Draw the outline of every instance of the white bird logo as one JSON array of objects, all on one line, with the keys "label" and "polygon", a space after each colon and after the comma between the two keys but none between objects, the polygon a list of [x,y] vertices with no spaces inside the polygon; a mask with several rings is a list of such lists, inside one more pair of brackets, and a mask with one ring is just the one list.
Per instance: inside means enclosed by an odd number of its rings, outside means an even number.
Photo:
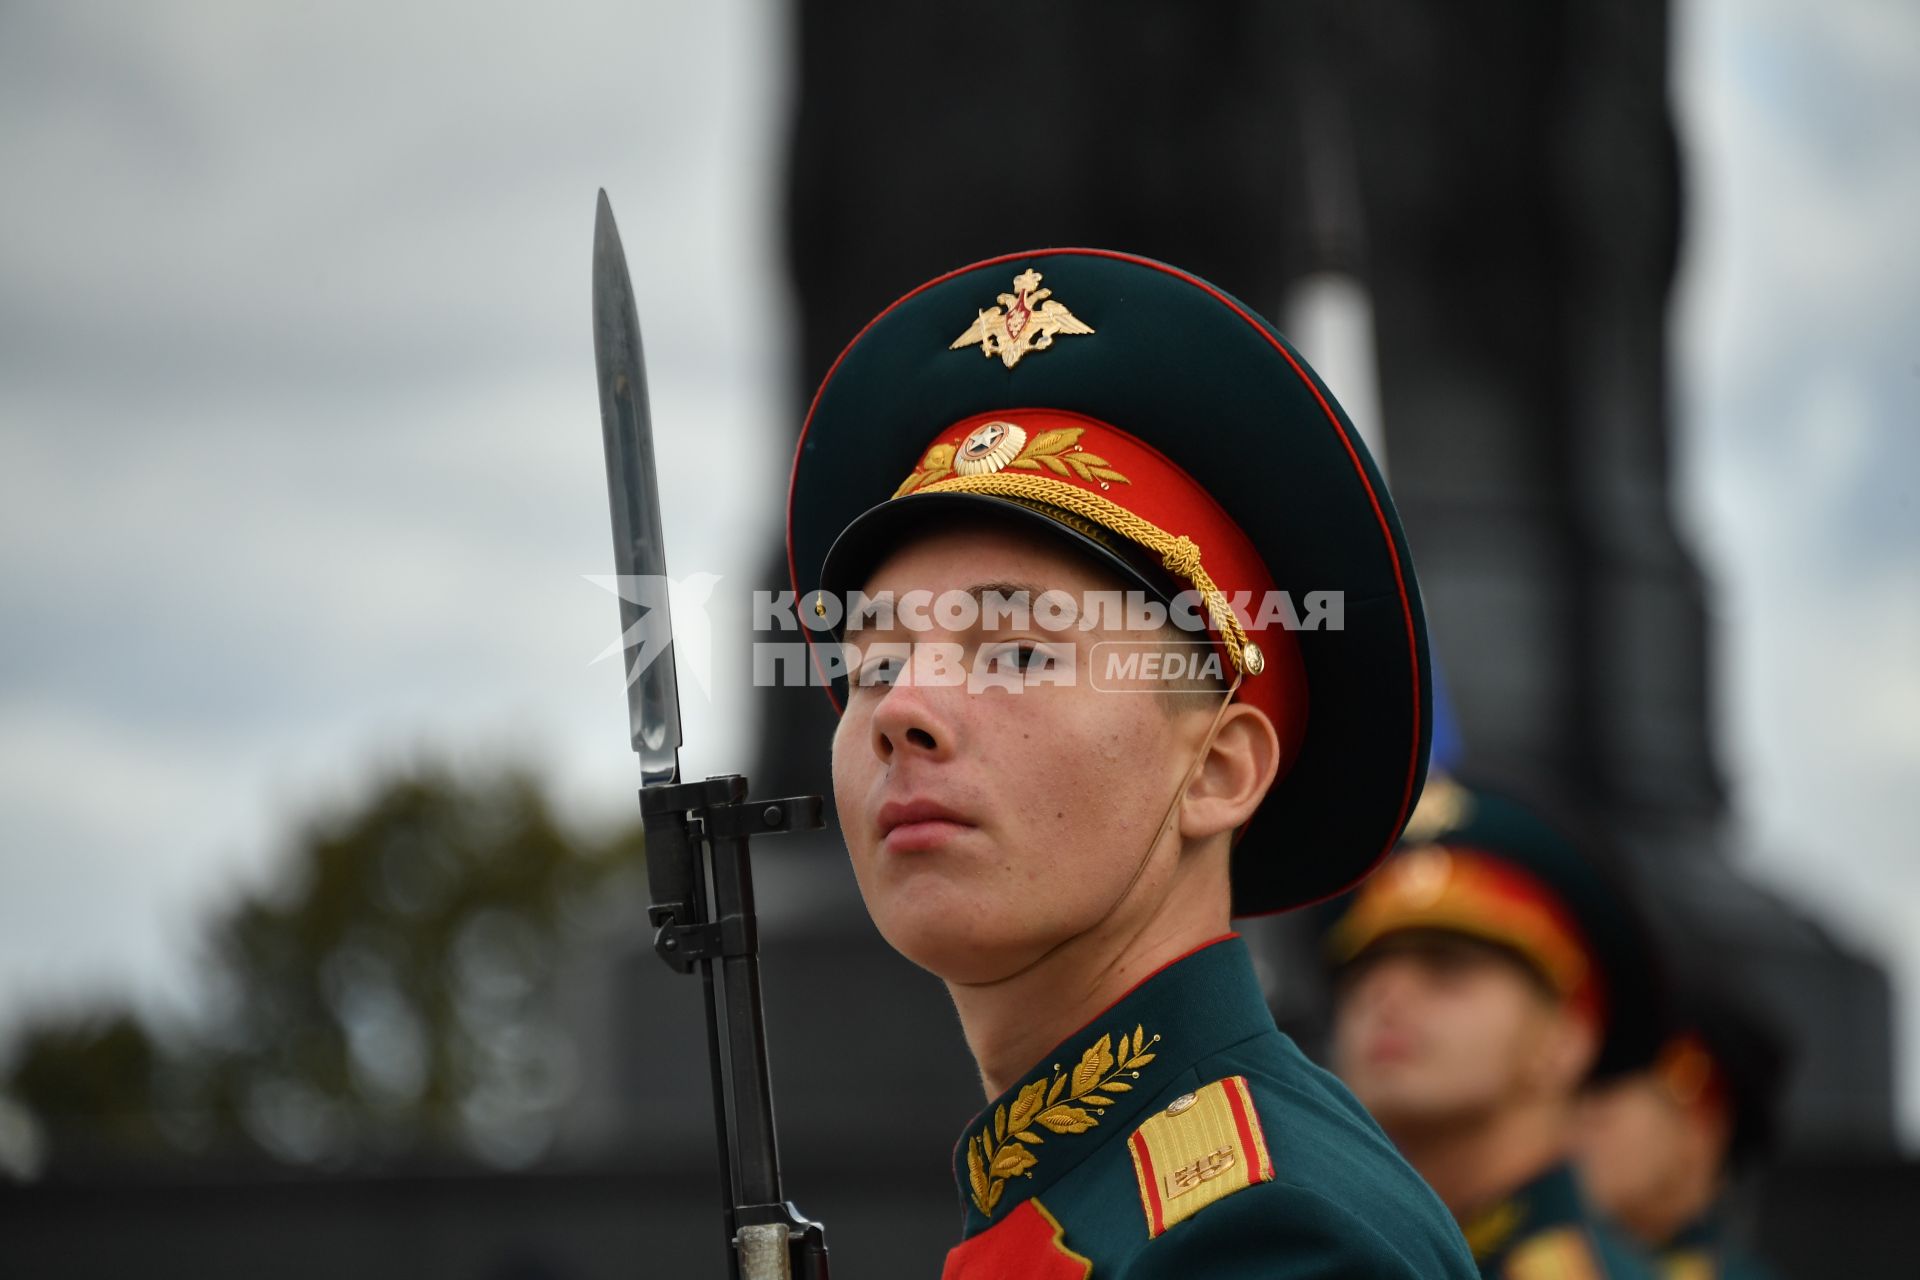
[{"label": "white bird logo", "polygon": [[659,575],[583,575],[588,581],[639,607],[639,616],[633,624],[595,656],[590,666],[622,652],[632,652],[627,667],[627,683],[630,687],[672,643],[675,648],[676,671],[686,671],[707,701],[711,701],[712,626],[706,608],[721,575],[698,571],[678,581]]}]

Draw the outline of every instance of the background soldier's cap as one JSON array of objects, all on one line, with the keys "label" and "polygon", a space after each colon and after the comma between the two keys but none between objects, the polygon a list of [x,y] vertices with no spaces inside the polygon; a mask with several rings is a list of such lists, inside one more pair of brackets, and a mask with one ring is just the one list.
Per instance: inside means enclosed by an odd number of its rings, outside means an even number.
[{"label": "background soldier's cap", "polygon": [[1649,924],[1623,868],[1591,841],[1575,840],[1574,825],[1562,818],[1551,819],[1509,796],[1436,777],[1429,785],[1400,852],[1352,896],[1326,937],[1330,959],[1341,965],[1358,958],[1383,939],[1416,931],[1456,933],[1499,945],[1541,975],[1563,998],[1599,1021],[1603,1041],[1589,1078],[1597,1081],[1651,1065],[1670,1027],[1662,973]]},{"label": "background soldier's cap", "polygon": [[1073,545],[1120,576],[1159,595],[1249,592],[1254,610],[1269,587],[1284,589],[1297,609],[1311,592],[1341,592],[1344,629],[1289,631],[1224,623],[1209,634],[1227,663],[1246,674],[1238,697],[1268,712],[1288,753],[1283,773],[1235,846],[1234,913],[1266,913],[1322,899],[1355,883],[1390,850],[1422,786],[1430,731],[1427,638],[1410,556],[1390,497],[1361,440],[1324,386],[1272,326],[1243,304],[1201,279],[1152,260],[1093,250],[1056,250],[996,258],[932,280],[880,313],[841,354],[817,392],[795,455],[788,515],[789,564],[800,607],[859,588],[889,550],[947,520],[988,515]]},{"label": "background soldier's cap", "polygon": [[[1655,1066],[1663,1082],[1681,1103],[1692,1101],[1688,1093],[1702,1089],[1720,1094],[1732,1123],[1727,1161],[1738,1173],[1764,1160],[1773,1149],[1780,1119],[1780,1110],[1792,1063],[1794,1049],[1777,1024],[1739,993],[1722,963],[1702,954],[1673,955],[1675,973],[1672,1023],[1679,1033],[1665,1045]],[[1705,1072],[1690,1061],[1690,1049],[1708,1059]]]}]

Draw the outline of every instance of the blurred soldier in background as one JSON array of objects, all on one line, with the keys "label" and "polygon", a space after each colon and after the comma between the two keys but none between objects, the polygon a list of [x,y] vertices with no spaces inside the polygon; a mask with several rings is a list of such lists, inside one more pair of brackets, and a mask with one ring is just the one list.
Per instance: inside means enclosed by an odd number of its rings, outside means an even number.
[{"label": "blurred soldier in background", "polygon": [[1332,1051],[1336,1070],[1459,1220],[1484,1277],[1507,1280],[1651,1275],[1629,1245],[1596,1223],[1569,1165],[1582,1089],[1647,1066],[1662,1038],[1658,984],[1645,928],[1630,895],[1562,831],[1508,798],[1435,778],[1397,855],[1356,893],[1329,935],[1329,953],[1339,967]]},{"label": "blurred soldier in background", "polygon": [[1675,1280],[1764,1280],[1772,1273],[1732,1245],[1727,1236],[1727,1203],[1736,1180],[1753,1171],[1771,1151],[1788,1054],[1779,1033],[1721,986],[1693,978],[1681,985],[1675,1007],[1675,1032],[1651,1068],[1597,1088],[1583,1104],[1578,1151],[1579,1168],[1596,1206],[1656,1256],[1663,1275]]}]

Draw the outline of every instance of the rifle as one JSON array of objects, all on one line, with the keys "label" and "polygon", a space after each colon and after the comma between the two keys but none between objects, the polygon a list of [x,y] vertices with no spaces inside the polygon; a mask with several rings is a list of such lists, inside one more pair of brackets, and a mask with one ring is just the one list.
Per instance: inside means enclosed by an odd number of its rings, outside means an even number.
[{"label": "rifle", "polygon": [[783,1196],[767,1058],[749,848],[750,837],[816,829],[824,825],[819,795],[749,801],[747,780],[737,774],[680,782],[681,719],[672,649],[666,566],[640,328],[627,265],[609,201],[603,189],[597,203],[593,275],[594,337],[621,616],[632,744],[640,759],[643,786],[640,791],[655,951],[676,973],[700,973],[703,987],[729,1265],[732,1280],[827,1280],[824,1226],[804,1218]]}]

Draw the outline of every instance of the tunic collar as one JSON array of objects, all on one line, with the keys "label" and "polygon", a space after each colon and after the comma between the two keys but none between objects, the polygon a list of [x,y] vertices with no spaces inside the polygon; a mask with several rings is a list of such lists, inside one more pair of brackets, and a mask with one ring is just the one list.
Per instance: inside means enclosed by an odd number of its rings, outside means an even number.
[{"label": "tunic collar", "polygon": [[1571,1167],[1563,1161],[1552,1166],[1503,1199],[1467,1219],[1461,1228],[1476,1261],[1484,1268],[1489,1262],[1502,1256],[1515,1242],[1561,1226],[1585,1226],[1585,1207]]},{"label": "tunic collar", "polygon": [[1693,1251],[1707,1253],[1717,1252],[1722,1245],[1726,1232],[1721,1204],[1716,1204],[1684,1226],[1657,1251],[1662,1254]]},{"label": "tunic collar", "polygon": [[1041,1194],[1107,1142],[1124,1142],[1136,1122],[1165,1103],[1168,1089],[1199,1061],[1276,1026],[1255,976],[1247,947],[1236,933],[1207,943],[1155,971],[1105,1011],[1063,1041],[971,1120],[956,1146],[952,1163],[965,1217],[964,1238],[1003,1220],[1018,1203]]}]

